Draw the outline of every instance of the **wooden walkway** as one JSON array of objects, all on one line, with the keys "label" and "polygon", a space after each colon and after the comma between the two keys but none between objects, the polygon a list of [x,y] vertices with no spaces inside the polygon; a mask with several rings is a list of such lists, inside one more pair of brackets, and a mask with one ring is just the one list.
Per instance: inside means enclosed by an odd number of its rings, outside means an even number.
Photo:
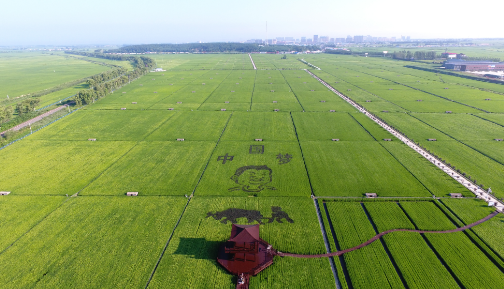
[{"label": "wooden walkway", "polygon": [[494,217],[501,212],[495,211],[490,214],[484,218],[473,223],[462,227],[450,230],[440,231],[413,230],[407,229],[393,229],[382,232],[376,235],[372,238],[365,242],[357,246],[347,249],[335,252],[323,254],[311,255],[294,254],[290,253],[276,252],[272,252],[274,255],[300,258],[311,258],[330,257],[339,256],[344,254],[364,247],[372,243],[387,234],[398,231],[403,231],[421,233],[450,233],[463,231],[470,228],[480,224]]}]

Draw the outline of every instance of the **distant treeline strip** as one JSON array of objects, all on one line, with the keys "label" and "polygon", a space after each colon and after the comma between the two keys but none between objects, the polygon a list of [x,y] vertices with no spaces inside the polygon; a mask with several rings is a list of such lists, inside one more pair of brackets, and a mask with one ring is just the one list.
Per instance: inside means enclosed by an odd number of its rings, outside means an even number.
[{"label": "distant treeline strip", "polygon": [[89,85],[89,89],[79,91],[75,96],[76,105],[88,104],[107,95],[117,88],[121,87],[130,81],[138,78],[148,73],[151,69],[155,68],[156,65],[154,60],[150,58],[142,56],[132,56],[110,55],[99,53],[94,53],[67,51],[66,53],[113,60],[130,61],[135,68],[132,72],[127,72],[127,68],[121,67],[111,71],[104,72],[98,75],[94,76],[87,80],[87,84]]},{"label": "distant treeline strip", "polygon": [[316,50],[320,49],[316,46],[283,45],[269,45],[265,46],[252,43],[189,43],[187,44],[157,44],[135,45],[125,46],[121,48],[104,51],[107,53],[134,53],[157,52],[211,52],[209,53],[226,52],[228,53],[233,52],[243,53],[260,52],[280,52],[295,51],[300,52],[310,50]]},{"label": "distant treeline strip", "polygon": [[[414,69],[426,71],[436,73],[444,74],[457,77],[469,79],[479,81],[493,83],[497,84],[504,85],[504,82],[500,81],[501,80],[496,80],[485,78],[474,76],[467,75],[459,73],[443,70],[432,69],[428,68],[415,66],[411,65],[406,65],[403,67]],[[481,89],[486,91],[490,91],[492,90],[485,89]],[[491,91],[495,93],[497,92],[493,91]]]}]

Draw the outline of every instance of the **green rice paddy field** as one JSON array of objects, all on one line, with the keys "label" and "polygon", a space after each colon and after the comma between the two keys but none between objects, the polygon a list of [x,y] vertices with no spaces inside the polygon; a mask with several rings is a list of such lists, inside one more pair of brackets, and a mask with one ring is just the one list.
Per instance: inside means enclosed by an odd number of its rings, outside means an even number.
[{"label": "green rice paddy field", "polygon": [[[12,192],[0,198],[0,288],[235,288],[237,279],[217,263],[218,246],[229,238],[232,224],[260,224],[261,238],[280,251],[301,254],[319,254],[352,248],[388,229],[449,230],[475,222],[491,213],[494,209],[310,76],[304,69],[312,69],[293,56],[251,54],[258,69],[254,70],[248,54],[150,54],[165,71],[151,73],[0,151],[0,191]],[[400,131],[487,188],[500,198],[504,197],[504,143],[493,140],[504,138],[504,97],[488,83],[471,83],[405,67],[401,61],[322,54],[301,57],[322,69],[310,71]],[[274,257],[274,264],[250,279],[250,288],[500,288],[504,282],[504,215],[499,215],[464,232],[441,234],[394,232],[361,249],[331,258]],[[62,56],[43,55],[33,58],[8,54],[9,62],[27,65],[19,74],[29,75],[30,68],[56,70],[71,67]],[[105,67],[82,61],[90,70],[82,71],[84,78]],[[37,75],[46,85],[67,79]],[[365,193],[378,193],[376,199],[365,199]],[[452,199],[450,193],[461,193],[465,198]],[[137,197],[126,196],[127,192],[139,192]],[[52,56],[64,62],[48,61]]]}]

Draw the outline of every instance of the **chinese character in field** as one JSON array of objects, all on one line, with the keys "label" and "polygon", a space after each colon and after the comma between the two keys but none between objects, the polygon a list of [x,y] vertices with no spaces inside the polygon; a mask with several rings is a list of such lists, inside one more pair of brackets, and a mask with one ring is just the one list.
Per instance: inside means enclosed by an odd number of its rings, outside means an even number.
[{"label": "chinese character in field", "polygon": [[222,164],[224,164],[228,161],[232,161],[234,157],[235,156],[229,156],[227,152],[224,156],[218,156],[217,161],[222,161]]},{"label": "chinese character in field", "polygon": [[264,152],[264,145],[250,145],[249,152],[249,154],[263,154]]},{"label": "chinese character in field", "polygon": [[281,153],[277,155],[277,158],[279,161],[280,166],[281,164],[285,164],[290,162],[293,156],[289,154],[282,155]]}]

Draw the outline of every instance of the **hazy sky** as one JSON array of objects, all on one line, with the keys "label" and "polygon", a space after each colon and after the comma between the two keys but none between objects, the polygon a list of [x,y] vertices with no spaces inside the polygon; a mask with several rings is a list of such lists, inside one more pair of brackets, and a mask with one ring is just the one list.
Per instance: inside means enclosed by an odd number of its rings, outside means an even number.
[{"label": "hazy sky", "polygon": [[243,41],[254,38],[266,38],[266,20],[268,24],[268,38],[287,36],[312,38],[314,34],[341,37],[349,35],[367,35],[388,37],[406,35],[416,38],[493,38],[504,37],[500,12],[504,6],[504,1],[496,0],[476,2],[424,0],[420,1],[332,0],[304,1],[296,0],[288,1],[258,0],[254,1],[208,0],[181,0],[177,1],[157,0],[142,1],[122,0],[87,0],[83,1],[67,0],[26,0],[22,1],[3,1],[1,6],[0,29],[0,45],[38,45],[119,44],[231,41]]}]

